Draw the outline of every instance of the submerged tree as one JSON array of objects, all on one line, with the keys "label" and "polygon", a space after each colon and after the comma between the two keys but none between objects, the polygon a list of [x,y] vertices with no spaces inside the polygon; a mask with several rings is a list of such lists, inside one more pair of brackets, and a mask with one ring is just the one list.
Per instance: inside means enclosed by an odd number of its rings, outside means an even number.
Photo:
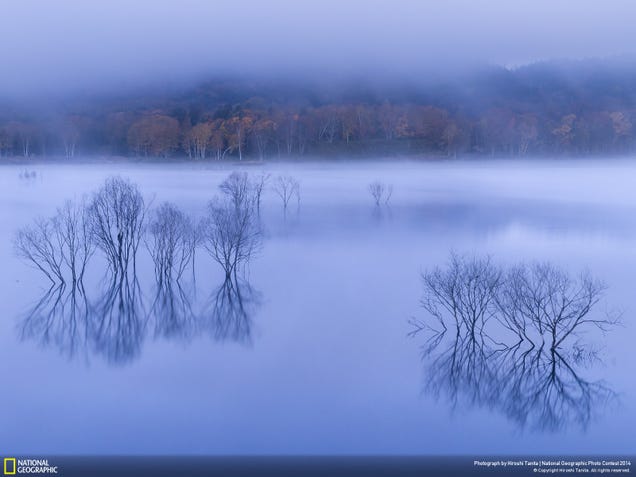
[{"label": "submerged tree", "polygon": [[53,284],[64,284],[68,278],[74,286],[82,282],[86,267],[94,249],[89,233],[86,218],[86,206],[68,200],[64,206],[58,209],[56,215],[47,219],[36,219],[34,223],[19,230],[14,240],[14,247],[17,254],[46,275]]},{"label": "submerged tree", "polygon": [[261,199],[266,185],[270,178],[270,174],[262,173],[253,181],[254,195],[255,195],[257,212],[260,213]]},{"label": "submerged tree", "polygon": [[78,283],[82,283],[88,262],[93,253],[95,248],[90,234],[89,223],[87,215],[87,206],[83,203],[76,203],[68,200],[63,207],[59,209],[55,218],[53,219],[55,228],[59,237],[58,241],[62,246],[62,256],[70,271],[73,284]]},{"label": "submerged tree", "polygon": [[227,198],[217,198],[209,203],[207,215],[201,225],[201,239],[204,246],[215,261],[221,265],[227,277],[236,276],[240,267],[246,264],[261,245],[262,235],[257,215],[255,201],[253,197],[239,203],[233,199]]},{"label": "submerged tree", "polygon": [[375,181],[368,185],[369,192],[373,198],[376,206],[379,207],[383,203],[388,204],[391,198],[393,191],[393,185],[387,185],[380,181]]},{"label": "submerged tree", "polygon": [[600,301],[606,286],[586,272],[581,273],[577,278],[573,278],[564,271],[549,263],[540,263],[518,268],[517,272],[519,276],[518,288],[517,292],[520,298],[518,303],[521,310],[540,334],[548,333],[553,348],[559,348],[567,337],[577,334],[585,325],[593,325],[602,329],[617,323],[617,317],[605,315],[597,317],[590,314],[593,308]]},{"label": "submerged tree", "polygon": [[94,195],[88,209],[88,217],[91,236],[97,247],[105,254],[112,272],[116,274],[125,274],[130,264],[135,266],[136,256],[143,232],[146,209],[144,200],[136,185],[127,180],[117,177],[110,177],[105,183]]},{"label": "submerged tree", "polygon": [[221,191],[226,197],[230,198],[237,208],[248,202],[253,201],[256,208],[257,213],[260,213],[261,200],[266,184],[269,179],[269,174],[262,173],[254,179],[250,179],[249,175],[245,172],[238,172],[234,171],[221,183],[219,187]]},{"label": "submerged tree", "polygon": [[378,181],[375,181],[369,185],[369,191],[373,198],[375,202],[376,206],[380,206],[381,200],[384,193],[384,184]]},{"label": "submerged tree", "polygon": [[448,266],[444,269],[438,267],[423,274],[424,294],[421,305],[446,328],[449,322],[454,322],[458,329],[463,326],[472,333],[483,329],[487,320],[492,318],[505,329],[514,333],[519,340],[550,342],[552,348],[559,348],[567,338],[575,335],[588,324],[604,330],[618,323],[619,316],[610,312],[593,316],[592,311],[601,298],[605,288],[603,284],[586,273],[582,273],[578,278],[573,278],[566,272],[550,263],[520,264],[505,270],[493,264],[490,258],[468,258],[452,254]]},{"label": "submerged tree", "polygon": [[[453,254],[446,269],[438,267],[423,274],[424,294],[421,305],[442,327],[431,326],[425,321],[413,321],[415,327],[411,335],[426,334],[423,352],[428,361],[427,388],[435,396],[444,398],[455,404],[462,401],[500,411],[523,427],[554,431],[575,423],[585,428],[593,416],[595,407],[614,399],[616,394],[601,381],[591,381],[583,377],[579,368],[587,360],[596,359],[596,351],[590,343],[567,339],[578,335],[590,325],[606,330],[618,322],[617,315],[595,312],[594,307],[601,299],[604,286],[586,272],[574,279],[565,271],[549,263],[515,265],[507,269],[494,265],[490,258],[469,258]],[[455,333],[447,333],[451,324],[455,324]]]},{"label": "submerged tree", "polygon": [[169,203],[163,203],[152,215],[148,228],[148,234],[149,238],[147,242],[148,249],[155,265],[156,276],[159,282],[168,281],[174,279],[179,280],[190,263],[193,265],[197,243],[197,230],[191,218],[179,209],[176,205]]},{"label": "submerged tree", "polygon": [[60,244],[57,241],[58,236],[54,229],[55,225],[52,220],[46,219],[36,219],[32,225],[26,226],[18,231],[14,240],[14,248],[17,255],[28,262],[43,273],[53,284],[60,283],[64,283],[64,276],[62,270],[62,266],[64,261]]},{"label": "submerged tree", "polygon": [[254,192],[253,187],[246,172],[238,172],[234,171],[220,184],[219,188],[223,194],[228,196],[237,209],[251,201],[254,200]]},{"label": "submerged tree", "polygon": [[444,330],[451,319],[458,331],[463,327],[473,336],[484,328],[487,321],[491,316],[492,308],[498,290],[501,285],[501,270],[493,264],[490,257],[480,258],[475,257],[467,258],[452,253],[447,268],[443,269],[439,267],[423,274],[424,294],[421,303],[424,308],[439,321]]},{"label": "submerged tree", "polygon": [[295,197],[299,206],[300,200],[300,183],[293,176],[285,175],[280,175],[275,180],[273,186],[274,191],[282,200],[284,212],[286,212],[291,199]]}]

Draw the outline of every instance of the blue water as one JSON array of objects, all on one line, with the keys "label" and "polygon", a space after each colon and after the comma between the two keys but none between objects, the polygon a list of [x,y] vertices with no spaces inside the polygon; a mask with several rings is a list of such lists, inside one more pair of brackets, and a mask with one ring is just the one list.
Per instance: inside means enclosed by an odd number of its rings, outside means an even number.
[{"label": "blue water", "polygon": [[[251,166],[91,164],[81,165],[31,165],[35,178],[20,177],[25,165],[0,166],[0,288],[2,292],[0,323],[0,448],[15,454],[497,454],[635,453],[633,430],[636,424],[636,386],[633,374],[635,333],[633,319],[636,272],[636,167],[628,161],[569,161],[555,162],[373,162]],[[155,294],[153,269],[145,247],[141,246],[138,268],[140,310],[136,331],[95,342],[82,327],[80,318],[70,327],[68,312],[53,316],[47,326],[25,327],[32,308],[50,287],[43,275],[15,257],[11,242],[17,229],[51,213],[66,200],[89,194],[116,173],[137,183],[151,207],[169,199],[194,217],[201,217],[221,181],[233,170],[293,174],[301,183],[300,208],[293,204],[285,215],[279,198],[269,189],[265,191],[262,214],[265,234],[261,252],[250,262],[244,281],[245,308],[238,332],[219,333],[208,326],[213,294],[223,282],[222,270],[202,249],[197,252],[194,284],[190,274],[184,279],[183,294],[193,318],[168,332],[152,306]],[[498,406],[461,399],[453,406],[447,394],[433,394],[427,385],[434,370],[422,352],[424,336],[409,337],[411,318],[428,319],[419,302],[422,295],[421,271],[446,263],[450,250],[477,255],[489,254],[502,265],[534,260],[549,261],[575,274],[585,268],[608,285],[601,306],[623,310],[623,325],[607,333],[591,332],[583,337],[599,350],[597,362],[580,369],[580,376],[589,381],[603,380],[618,398],[594,405],[591,422],[584,428],[566,419],[556,431],[521,426]],[[104,263],[98,254],[89,266],[86,295],[92,307],[104,293]],[[376,178],[394,186],[390,204],[376,208],[367,188]]]}]

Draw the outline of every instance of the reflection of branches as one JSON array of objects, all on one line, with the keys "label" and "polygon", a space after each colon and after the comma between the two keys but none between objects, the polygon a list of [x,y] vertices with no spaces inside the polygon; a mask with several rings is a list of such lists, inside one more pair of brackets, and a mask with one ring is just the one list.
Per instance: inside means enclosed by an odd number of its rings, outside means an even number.
[{"label": "reflection of branches", "polygon": [[216,339],[222,341],[229,340],[241,342],[251,342],[252,316],[254,309],[259,303],[258,293],[247,283],[230,278],[225,280],[212,296],[210,310],[206,314],[205,324]]},{"label": "reflection of branches", "polygon": [[177,280],[169,280],[167,281],[157,282],[157,287],[155,297],[150,309],[150,316],[152,316],[155,322],[155,336],[159,336],[167,338],[179,337],[186,338],[190,336],[194,329],[196,317],[191,305],[189,294]]},{"label": "reflection of branches", "polygon": [[22,339],[37,339],[42,346],[54,346],[70,358],[86,346],[89,332],[89,307],[84,291],[75,286],[67,287],[63,284],[51,288],[44,294],[20,324],[20,332]]},{"label": "reflection of branches", "polygon": [[145,326],[141,292],[136,276],[127,274],[122,275],[116,273],[110,277],[110,281],[96,304],[92,309],[92,326],[91,335],[96,352],[103,354],[112,363],[119,364],[129,361],[139,353],[145,330]]},{"label": "reflection of branches", "polygon": [[509,372],[511,378],[503,394],[506,398],[504,402],[506,413],[521,424],[527,424],[541,430],[556,431],[574,422],[585,429],[589,424],[597,406],[616,398],[615,393],[602,382],[585,380],[565,358],[555,350],[540,349],[529,352],[526,358],[528,370],[520,372],[521,365],[517,362],[513,363]]},{"label": "reflection of branches", "polygon": [[117,177],[110,177],[94,195],[88,210],[88,218],[91,235],[96,245],[105,255],[109,263],[109,271],[106,288],[93,308],[93,322],[92,337],[95,350],[104,355],[111,363],[122,363],[130,360],[139,352],[145,329],[141,292],[136,273],[136,255],[142,236],[146,211],[144,200],[136,185]]},{"label": "reflection of branches", "polygon": [[[458,398],[462,396],[462,390],[471,403],[480,402],[488,399],[486,393],[490,390],[480,384],[492,380],[492,371],[488,365],[486,349],[483,343],[468,336],[457,335],[445,351],[435,355],[429,369],[436,371],[428,373],[429,379],[427,385],[428,390],[435,396],[439,398],[443,391],[454,407],[458,402]],[[431,352],[442,343],[438,340],[428,347],[427,351]],[[441,338],[446,334],[442,333]]]},{"label": "reflection of branches", "polygon": [[[437,397],[443,395],[453,403],[463,400],[470,404],[499,410],[521,426],[554,431],[575,423],[585,428],[592,418],[595,407],[614,398],[615,394],[601,382],[591,382],[582,377],[576,367],[597,360],[596,351],[588,344],[578,341],[565,346],[589,324],[605,330],[617,322],[617,318],[607,315],[593,316],[593,308],[600,300],[604,286],[587,273],[574,280],[564,271],[551,264],[518,265],[503,271],[488,259],[470,258],[452,255],[447,269],[437,268],[423,275],[424,291],[422,305],[440,326],[431,326],[424,320],[413,320],[414,329],[411,335],[423,334],[427,337],[422,349],[429,363],[426,388]],[[454,325],[455,333],[448,333],[449,325]]]},{"label": "reflection of branches", "polygon": [[438,398],[443,397],[455,405],[464,403],[475,406],[498,410],[521,427],[552,432],[575,425],[584,429],[588,426],[598,407],[616,398],[615,393],[602,382],[585,380],[570,362],[556,351],[544,347],[522,346],[518,343],[514,346],[493,348],[480,340],[475,340],[466,334],[454,336],[444,348],[439,340],[435,346],[426,349],[428,359],[426,389]]}]

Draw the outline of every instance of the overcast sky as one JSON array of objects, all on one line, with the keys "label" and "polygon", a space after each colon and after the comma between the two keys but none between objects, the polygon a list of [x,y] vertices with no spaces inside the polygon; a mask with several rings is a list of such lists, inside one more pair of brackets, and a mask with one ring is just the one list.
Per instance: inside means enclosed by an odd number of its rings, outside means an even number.
[{"label": "overcast sky", "polygon": [[628,0],[320,0],[2,0],[0,36],[0,87],[5,94],[43,93],[73,89],[118,88],[128,84],[193,80],[217,73],[227,72],[264,73],[308,71],[312,74],[348,74],[359,70],[402,73],[429,68],[440,60],[453,65],[488,61],[506,65],[514,65],[548,58],[603,56],[634,52],[636,41],[636,1]]}]

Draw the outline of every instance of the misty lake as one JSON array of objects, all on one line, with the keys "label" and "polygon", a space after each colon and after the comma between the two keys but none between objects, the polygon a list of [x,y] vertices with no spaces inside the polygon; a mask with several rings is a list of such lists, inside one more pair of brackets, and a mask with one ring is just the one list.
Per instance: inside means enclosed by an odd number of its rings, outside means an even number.
[{"label": "misty lake", "polygon": [[[0,325],[0,448],[19,454],[520,454],[633,453],[636,422],[636,381],[633,373],[635,333],[633,319],[636,273],[636,166],[627,161],[613,160],[399,162],[401,161],[250,165],[180,164],[52,164],[0,166],[0,288],[3,292]],[[286,213],[269,183],[264,189],[261,208],[262,242],[235,288],[225,288],[223,271],[202,246],[197,249],[194,270],[188,269],[167,296],[158,294],[156,272],[144,241],[140,244],[135,272],[138,288],[127,306],[112,299],[107,322],[100,313],[111,299],[99,250],[88,264],[83,292],[71,296],[69,287],[53,287],[45,276],[16,255],[13,242],[17,232],[40,217],[50,216],[69,199],[91,198],[109,176],[118,175],[136,183],[151,211],[168,200],[195,218],[201,219],[223,180],[234,170],[296,177],[300,184],[300,201],[292,200]],[[594,311],[620,310],[623,322],[604,331],[588,326],[557,358],[536,348],[500,353],[501,336],[494,337],[477,351],[447,335],[432,350],[429,330],[413,333],[415,324],[435,322],[421,303],[424,292],[422,273],[448,265],[451,251],[462,256],[487,257],[503,268],[522,263],[548,263],[576,277],[584,270],[607,286]],[[393,187],[390,201],[375,204],[368,185],[377,180]]]}]

